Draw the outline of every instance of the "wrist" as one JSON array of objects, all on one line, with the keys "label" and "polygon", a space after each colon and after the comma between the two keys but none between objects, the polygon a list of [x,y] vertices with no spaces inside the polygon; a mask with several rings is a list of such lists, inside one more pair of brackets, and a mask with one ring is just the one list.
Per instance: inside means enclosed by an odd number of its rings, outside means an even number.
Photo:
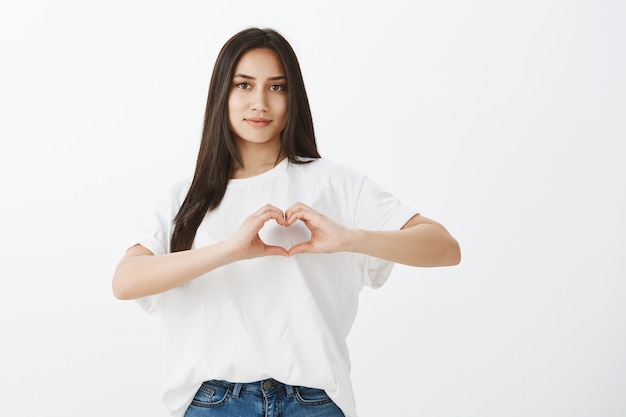
[{"label": "wrist", "polygon": [[211,259],[215,267],[223,266],[237,261],[241,259],[237,251],[235,250],[234,245],[230,244],[227,240],[223,242],[219,242],[201,249],[205,251],[206,255],[205,259]]},{"label": "wrist", "polygon": [[239,261],[244,259],[243,254],[237,250],[235,245],[229,240],[216,244],[219,248],[218,252],[221,256],[223,260],[223,264],[225,265]]},{"label": "wrist", "polygon": [[347,232],[346,238],[346,247],[345,252],[362,252],[362,244],[366,241],[367,237],[367,232],[362,229],[352,229]]}]

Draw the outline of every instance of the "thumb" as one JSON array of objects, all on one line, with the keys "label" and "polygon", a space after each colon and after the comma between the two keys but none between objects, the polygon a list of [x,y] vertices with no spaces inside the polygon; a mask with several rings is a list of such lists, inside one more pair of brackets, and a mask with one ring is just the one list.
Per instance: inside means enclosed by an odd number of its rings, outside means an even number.
[{"label": "thumb", "polygon": [[307,253],[314,252],[314,247],[310,241],[306,241],[308,242],[302,242],[295,245],[290,248],[287,255],[291,256],[302,253]]},{"label": "thumb", "polygon": [[268,245],[266,245],[264,249],[264,256],[289,256],[289,252],[284,248],[280,246]]}]

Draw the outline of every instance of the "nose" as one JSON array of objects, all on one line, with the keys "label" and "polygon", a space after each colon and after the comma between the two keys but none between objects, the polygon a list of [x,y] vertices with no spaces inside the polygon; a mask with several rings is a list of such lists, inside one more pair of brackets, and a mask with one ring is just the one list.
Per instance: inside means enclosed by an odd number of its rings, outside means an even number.
[{"label": "nose", "polygon": [[258,111],[267,111],[268,109],[267,91],[261,88],[255,88],[251,95],[251,103],[250,101],[251,110]]}]

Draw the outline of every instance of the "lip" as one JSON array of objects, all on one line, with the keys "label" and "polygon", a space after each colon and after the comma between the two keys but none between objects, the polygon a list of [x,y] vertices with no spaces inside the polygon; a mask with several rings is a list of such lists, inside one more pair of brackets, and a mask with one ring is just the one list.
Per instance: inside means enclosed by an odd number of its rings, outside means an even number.
[{"label": "lip", "polygon": [[245,122],[253,127],[264,127],[268,125],[271,121],[270,119],[260,118],[245,118],[244,120]]}]

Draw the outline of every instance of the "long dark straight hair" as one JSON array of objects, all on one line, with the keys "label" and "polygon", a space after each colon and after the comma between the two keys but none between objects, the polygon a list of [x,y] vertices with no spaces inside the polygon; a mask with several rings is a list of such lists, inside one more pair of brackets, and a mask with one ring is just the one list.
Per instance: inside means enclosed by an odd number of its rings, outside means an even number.
[{"label": "long dark straight hair", "polygon": [[291,46],[283,36],[274,30],[270,29],[249,28],[237,33],[224,44],[216,60],[209,88],[202,135],[194,176],[189,190],[174,220],[174,229],[171,241],[171,252],[190,249],[198,228],[207,212],[218,207],[224,196],[231,174],[234,160],[243,166],[235,145],[228,118],[228,103],[235,68],[241,56],[248,50],[259,48],[270,48],[278,54],[286,74],[287,82],[288,112],[287,123],[281,134],[281,149],[291,163],[303,163],[311,160],[302,158],[320,158],[317,148],[309,103],[297,58]]}]

